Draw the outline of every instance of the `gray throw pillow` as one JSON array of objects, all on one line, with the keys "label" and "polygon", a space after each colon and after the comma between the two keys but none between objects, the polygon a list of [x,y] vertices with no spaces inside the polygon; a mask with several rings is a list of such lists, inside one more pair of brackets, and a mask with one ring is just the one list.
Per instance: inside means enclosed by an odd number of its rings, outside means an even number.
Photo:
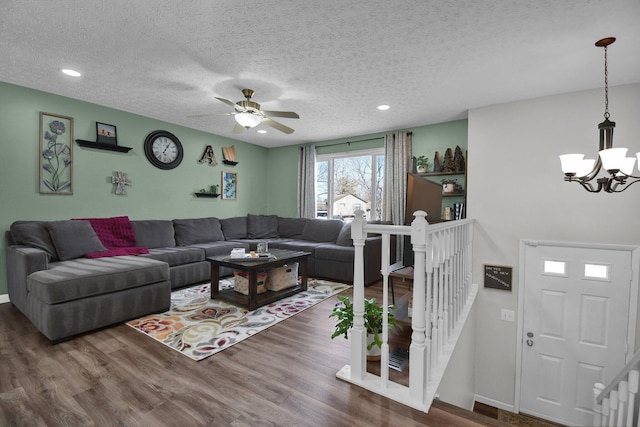
[{"label": "gray throw pillow", "polygon": [[286,238],[301,239],[307,219],[305,218],[288,218],[278,217],[278,233],[280,238]]},{"label": "gray throw pillow", "polygon": [[247,239],[247,219],[246,215],[241,217],[235,217],[223,219],[220,220],[225,240]]},{"label": "gray throw pillow", "polygon": [[342,246],[353,246],[353,241],[351,237],[351,223],[345,223],[340,231],[336,241],[336,244]]},{"label": "gray throw pillow", "polygon": [[278,238],[278,217],[275,215],[258,215],[248,214],[247,219],[247,235],[249,239]]},{"label": "gray throw pillow", "polygon": [[88,253],[105,251],[107,250],[103,245],[92,227],[89,221],[83,220],[48,221],[45,226],[49,233],[51,240],[55,247],[58,259],[62,261],[81,257]]},{"label": "gray throw pillow", "polygon": [[27,246],[40,249],[45,251],[53,261],[57,260],[57,255],[55,247],[52,242],[49,233],[45,227],[45,222],[35,221],[17,221],[10,225],[11,238],[14,244]]},{"label": "gray throw pillow", "polygon": [[221,227],[219,219],[212,217],[207,218],[189,219],[173,219],[175,235],[175,241],[178,246],[185,246],[193,244],[213,242],[225,240]]},{"label": "gray throw pillow", "polygon": [[137,245],[140,247],[151,248],[160,248],[175,247],[174,230],[173,222],[169,220],[134,220],[136,221],[131,221],[136,238]]},{"label": "gray throw pillow", "polygon": [[309,219],[305,225],[302,237],[303,240],[318,242],[335,242],[344,223],[340,220]]}]

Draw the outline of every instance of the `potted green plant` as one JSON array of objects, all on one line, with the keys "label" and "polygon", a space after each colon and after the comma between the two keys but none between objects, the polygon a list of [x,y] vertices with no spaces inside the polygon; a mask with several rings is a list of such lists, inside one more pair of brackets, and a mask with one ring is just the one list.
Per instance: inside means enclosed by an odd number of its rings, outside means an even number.
[{"label": "potted green plant", "polygon": [[[380,334],[382,333],[383,321],[383,307],[376,302],[375,299],[365,299],[364,304],[364,325],[368,335],[368,342],[367,349],[370,353],[377,346],[378,355],[382,344]],[[337,321],[335,329],[331,337],[332,339],[339,336],[343,336],[348,340],[348,333],[353,326],[353,305],[348,297],[338,296],[339,303],[334,307],[332,312],[329,317],[335,317]],[[393,314],[393,306],[390,305],[388,309],[388,325],[390,329],[398,326],[397,322]]]},{"label": "potted green plant", "polygon": [[427,157],[423,155],[416,157],[416,167],[417,173],[425,173],[427,170],[429,163],[429,161]]},{"label": "potted green plant", "polygon": [[455,192],[457,180],[455,179],[444,179],[440,182],[442,182],[443,188],[443,193],[448,194],[456,193]]}]

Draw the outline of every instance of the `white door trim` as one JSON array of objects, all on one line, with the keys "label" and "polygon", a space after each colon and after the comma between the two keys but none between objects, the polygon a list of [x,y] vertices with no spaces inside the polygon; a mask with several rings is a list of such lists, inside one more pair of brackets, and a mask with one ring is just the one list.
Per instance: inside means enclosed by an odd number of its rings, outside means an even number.
[{"label": "white door trim", "polygon": [[550,246],[584,248],[598,249],[619,250],[631,252],[632,263],[632,267],[628,324],[627,345],[628,350],[624,360],[628,362],[635,352],[637,315],[638,311],[638,303],[640,279],[640,246],[626,245],[602,244],[577,243],[571,242],[543,241],[527,239],[521,239],[519,245],[518,295],[517,327],[516,346],[516,372],[514,396],[514,412],[520,412],[521,379],[522,367],[524,308],[524,267],[525,263],[524,256],[526,246]]}]

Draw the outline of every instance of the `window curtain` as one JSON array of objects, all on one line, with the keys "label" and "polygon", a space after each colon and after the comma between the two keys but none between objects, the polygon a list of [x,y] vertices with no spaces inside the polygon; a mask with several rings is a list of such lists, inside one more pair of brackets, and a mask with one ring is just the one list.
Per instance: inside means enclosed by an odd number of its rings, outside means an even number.
[{"label": "window curtain", "polygon": [[[395,225],[404,225],[405,219],[407,187],[407,174],[411,171],[412,159],[412,132],[398,132],[385,135],[385,170],[384,193],[384,221],[390,221]],[[402,239],[396,239],[396,260],[402,259],[403,251],[403,244]]]},{"label": "window curtain", "polygon": [[300,147],[300,152],[298,166],[298,217],[303,218],[315,218],[316,214],[315,179],[316,147],[314,145]]}]

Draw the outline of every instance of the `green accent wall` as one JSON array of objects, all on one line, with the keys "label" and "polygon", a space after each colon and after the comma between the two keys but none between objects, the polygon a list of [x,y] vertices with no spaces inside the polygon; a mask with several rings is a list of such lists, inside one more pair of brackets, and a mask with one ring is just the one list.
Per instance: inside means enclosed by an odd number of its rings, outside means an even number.
[{"label": "green accent wall", "polygon": [[[101,217],[126,215],[133,219],[160,219],[193,218],[213,216],[223,218],[250,213],[296,216],[299,145],[269,149],[208,133],[98,105],[6,83],[0,82],[0,145],[4,153],[0,158],[0,196],[2,203],[0,214],[0,229],[6,231],[16,220],[58,220],[79,217]],[[96,140],[95,121],[117,126],[118,145],[133,147],[128,154],[81,147],[74,143],[73,174],[73,195],[45,195],[38,192],[39,166],[39,112],[69,116],[74,118],[74,139]],[[432,159],[434,152],[458,145],[465,151],[467,146],[467,119],[413,128],[413,155],[425,154]],[[167,130],[179,138],[184,148],[184,158],[180,166],[172,170],[160,170],[151,165],[144,155],[143,142],[147,134],[155,130]],[[385,132],[315,143],[320,154],[383,147]],[[214,184],[220,185],[222,171],[238,172],[238,200],[227,200],[194,197],[193,193]],[[132,183],[124,196],[115,195],[111,178],[116,171],[126,171]],[[3,232],[0,250],[0,296],[7,293],[6,270],[6,237]],[[238,165],[234,167],[222,165],[222,147],[236,147]],[[198,163],[207,144],[213,147],[219,165],[213,166]],[[374,141],[352,142],[376,137]]]},{"label": "green accent wall", "polygon": [[[0,158],[0,195],[2,206],[0,213],[0,229],[6,231],[15,220],[56,220],[82,217],[127,215],[132,219],[165,219],[215,216],[221,218],[250,213],[263,214],[268,213],[268,180],[263,178],[269,151],[265,148],[110,108],[0,82],[0,144],[3,154]],[[95,121],[112,124],[117,127],[118,145],[133,147],[128,154],[79,147],[75,142],[73,149],[73,195],[40,195],[38,188],[39,170],[39,112],[43,112],[74,117],[74,139],[96,140]],[[184,157],[181,164],[173,170],[160,170],[150,164],[144,155],[143,142],[147,134],[155,130],[167,130],[179,138],[184,148]],[[194,197],[193,193],[214,184],[220,184],[222,171],[238,172],[238,200],[227,200]],[[127,195],[115,195],[111,177],[115,171],[126,171],[132,183],[127,189]],[[7,294],[6,271],[6,237],[3,231],[0,252],[0,295]],[[232,167],[222,164],[222,147],[236,147],[238,165]],[[198,163],[207,144],[212,145],[218,164],[213,166]]]}]

